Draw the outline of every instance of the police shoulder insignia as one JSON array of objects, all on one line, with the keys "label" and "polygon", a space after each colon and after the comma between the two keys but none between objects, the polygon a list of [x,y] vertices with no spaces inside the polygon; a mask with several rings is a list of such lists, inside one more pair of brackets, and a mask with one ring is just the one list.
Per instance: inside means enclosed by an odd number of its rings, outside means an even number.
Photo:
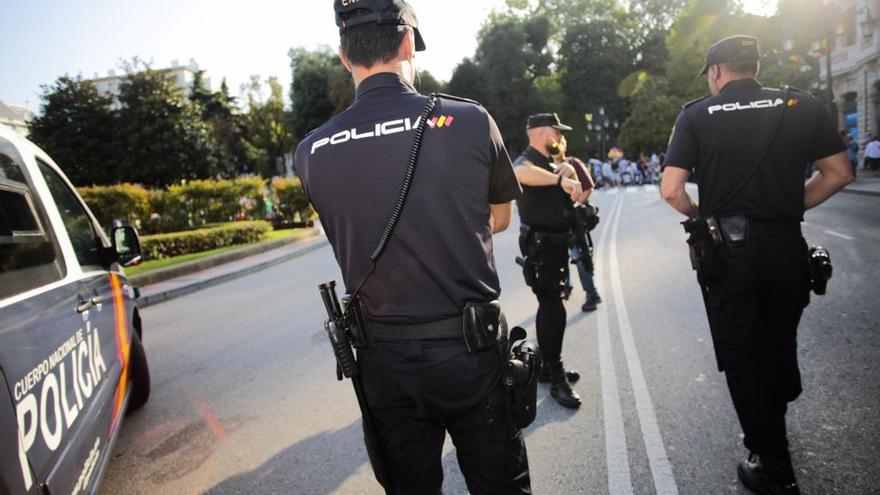
[{"label": "police shoulder insignia", "polygon": [[703,97],[692,100],[688,102],[683,105],[683,108],[687,108],[709,97],[710,96],[703,96]]},{"label": "police shoulder insignia", "polygon": [[431,95],[439,98],[473,104],[479,106],[483,107],[478,101],[462,97],[455,96],[442,93],[432,93]]}]

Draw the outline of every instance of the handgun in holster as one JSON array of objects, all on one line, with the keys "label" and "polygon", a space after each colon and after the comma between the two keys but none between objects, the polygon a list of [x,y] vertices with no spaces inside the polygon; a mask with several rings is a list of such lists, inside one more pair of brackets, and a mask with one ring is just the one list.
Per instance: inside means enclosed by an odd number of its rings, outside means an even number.
[{"label": "handgun in holster", "polygon": [[374,342],[369,330],[362,302],[359,297],[344,296],[342,306],[337,296],[335,280],[319,286],[319,290],[329,318],[325,321],[325,330],[331,343],[337,363],[337,380],[358,376],[359,372],[354,355],[353,349],[362,349],[374,347]]},{"label": "handgun in holster", "polygon": [[719,252],[720,247],[724,244],[724,239],[716,217],[708,217],[706,218],[695,218],[687,220],[681,223],[685,231],[689,236],[687,240],[689,248],[692,267],[701,278],[716,278],[723,273],[723,267]]},{"label": "handgun in holster", "polygon": [[493,436],[497,438],[511,438],[534,421],[537,407],[537,378],[540,372],[541,359],[536,347],[532,343],[525,341],[526,331],[520,327],[516,327],[509,331],[506,319],[502,313],[498,300],[489,302],[470,302],[466,304],[463,314],[463,331],[465,342],[469,352],[478,352],[493,348],[497,350],[502,366],[500,378],[504,396],[503,411],[504,418],[498,417],[503,412],[489,404],[487,410],[488,422]]}]

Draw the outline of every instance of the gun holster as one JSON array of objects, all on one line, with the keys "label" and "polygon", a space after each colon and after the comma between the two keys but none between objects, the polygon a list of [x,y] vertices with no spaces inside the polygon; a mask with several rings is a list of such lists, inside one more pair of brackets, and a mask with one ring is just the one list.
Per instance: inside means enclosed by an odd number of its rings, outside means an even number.
[{"label": "gun holster", "polygon": [[723,262],[719,252],[724,240],[718,221],[713,217],[689,219],[681,223],[689,236],[687,240],[689,247],[691,264],[701,280],[707,280],[719,278],[724,272]]},{"label": "gun holster", "polygon": [[346,329],[352,347],[356,349],[365,349],[374,347],[375,343],[372,334],[370,333],[368,321],[362,300],[357,296],[353,297],[347,293],[343,298],[343,305],[344,317],[346,321]]},{"label": "gun holster", "polygon": [[532,229],[525,225],[521,225],[519,242],[521,251],[525,256],[516,258],[516,263],[520,265],[522,269],[525,282],[527,286],[534,288],[538,286],[541,277],[542,265],[537,258],[537,247],[535,243]]}]

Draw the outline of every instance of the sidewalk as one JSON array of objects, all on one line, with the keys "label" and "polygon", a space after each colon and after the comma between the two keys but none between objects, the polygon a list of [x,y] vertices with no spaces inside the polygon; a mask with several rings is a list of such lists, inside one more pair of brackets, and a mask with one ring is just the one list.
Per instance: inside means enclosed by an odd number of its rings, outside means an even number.
[{"label": "sidewalk", "polygon": [[880,172],[874,171],[867,171],[861,168],[857,169],[857,175],[856,180],[844,188],[842,192],[865,195],[880,196]]},{"label": "sidewalk", "polygon": [[137,303],[139,307],[143,308],[232,280],[272,267],[316,250],[329,244],[325,236],[321,235],[309,240],[288,245],[238,260],[222,264],[214,267],[149,285],[142,288]]}]

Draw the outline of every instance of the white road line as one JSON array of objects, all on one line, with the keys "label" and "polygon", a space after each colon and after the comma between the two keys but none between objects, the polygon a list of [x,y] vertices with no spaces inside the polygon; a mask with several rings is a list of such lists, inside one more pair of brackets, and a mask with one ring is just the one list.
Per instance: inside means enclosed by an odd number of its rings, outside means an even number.
[{"label": "white road line", "polygon": [[613,222],[609,243],[609,272],[622,343],[632,385],[643,438],[657,495],[677,495],[678,491],[670,462],[666,453],[649,390],[638,354],[624,299],[617,255],[617,238],[621,209],[619,206]]},{"label": "white road line", "polygon": [[830,230],[825,230],[824,232],[830,235],[838,237],[844,239],[852,241],[856,238],[843,234]]},{"label": "white road line", "polygon": [[[605,440],[605,445],[609,495],[630,495],[634,493],[631,478],[623,417],[611,345],[608,305],[600,305],[597,311],[598,345]],[[604,268],[602,256],[607,249],[607,234],[611,220],[619,211],[623,196],[619,195],[612,208],[610,217],[603,227],[600,236],[601,241],[596,254],[596,284],[604,288]]]}]

